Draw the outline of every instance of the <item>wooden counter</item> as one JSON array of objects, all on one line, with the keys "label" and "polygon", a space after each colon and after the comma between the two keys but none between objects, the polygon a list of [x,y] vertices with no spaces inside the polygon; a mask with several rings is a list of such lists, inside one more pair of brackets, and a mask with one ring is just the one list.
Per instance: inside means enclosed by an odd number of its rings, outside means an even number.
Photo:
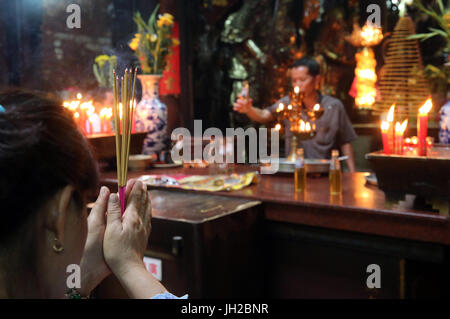
[{"label": "wooden counter", "polygon": [[[334,229],[406,239],[450,245],[450,216],[437,213],[414,210],[400,207],[386,201],[384,193],[375,186],[367,185],[364,177],[367,173],[343,173],[342,196],[329,196],[329,190],[328,177],[308,177],[306,193],[298,193],[294,191],[293,175],[260,175],[260,182],[238,191],[213,193],[217,195],[236,197],[260,201],[264,203],[264,214],[266,219],[275,221]],[[208,174],[208,169],[175,168],[177,169],[154,169],[143,172],[129,172],[129,178],[134,178],[147,174]],[[111,187],[116,187],[115,173],[111,172],[103,174],[103,182]],[[237,167],[238,172],[254,170],[258,167],[247,167]]]},{"label": "wooden counter", "polygon": [[[384,193],[374,186],[366,185],[364,173],[344,173],[342,196],[329,196],[328,177],[308,177],[306,193],[295,193],[292,175],[260,175],[259,183],[234,192],[198,192],[171,189],[165,191],[173,194],[173,202],[154,202],[155,220],[149,248],[154,254],[159,248],[159,238],[165,234],[171,234],[172,230],[203,222],[192,215],[178,211],[190,210],[200,194],[204,202],[213,207],[214,198],[221,198],[216,202],[225,203],[227,198],[231,201],[238,200],[258,201],[261,218],[229,223],[231,229],[226,231],[227,220],[217,215],[216,223],[208,227],[210,236],[196,240],[192,247],[224,242],[220,249],[213,248],[207,260],[217,260],[216,264],[194,273],[185,266],[167,276],[177,278],[182,274],[196,281],[208,278],[205,282],[214,282],[214,269],[230,269],[231,263],[246,274],[262,271],[258,281],[262,286],[246,296],[276,298],[395,298],[448,297],[450,281],[450,219],[448,215],[424,211],[402,208],[386,201]],[[143,172],[130,172],[129,179],[148,174],[208,174],[208,169],[153,169]],[[226,288],[228,279],[216,285],[193,296],[210,297],[233,297],[235,293]],[[382,273],[382,287],[369,289],[366,284],[367,267],[372,264],[378,265]],[[233,242],[229,238],[236,238],[232,230],[239,225],[243,226],[242,233],[246,235],[248,229],[253,229],[252,235]],[[116,190],[115,172],[103,173],[102,183]],[[248,247],[248,243],[253,243],[247,250],[260,257],[251,258],[256,264],[250,265],[239,247],[242,245]],[[236,172],[252,171],[259,168],[250,166],[236,166]],[[192,255],[185,264],[208,264]],[[237,281],[237,287],[255,287],[253,283]],[[238,271],[234,270],[227,273],[227,278],[233,278]],[[168,288],[178,292],[175,285],[163,282]],[[163,260],[165,269],[170,269],[170,260]],[[196,292],[195,284],[187,284],[186,288]],[[253,213],[242,213],[240,218],[258,215]],[[221,231],[220,237],[214,232]],[[223,253],[227,246],[226,257]],[[162,226],[171,221],[167,227]]]}]

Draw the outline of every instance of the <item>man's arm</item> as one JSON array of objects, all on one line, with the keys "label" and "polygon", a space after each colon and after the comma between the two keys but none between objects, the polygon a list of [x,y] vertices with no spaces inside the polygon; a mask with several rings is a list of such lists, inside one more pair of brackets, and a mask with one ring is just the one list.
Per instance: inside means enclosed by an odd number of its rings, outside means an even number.
[{"label": "man's arm", "polygon": [[247,116],[253,121],[264,124],[274,121],[274,118],[271,112],[265,109],[260,109],[255,107],[251,107],[249,111],[247,112]]},{"label": "man's arm", "polygon": [[238,112],[246,114],[251,120],[261,124],[265,124],[274,121],[275,119],[270,111],[266,109],[260,109],[252,106],[252,99],[247,100],[240,97],[233,105],[233,109]]},{"label": "man's arm", "polygon": [[346,143],[341,146],[341,150],[344,156],[348,156],[347,164],[350,172],[355,172],[354,153],[352,145],[350,143]]}]

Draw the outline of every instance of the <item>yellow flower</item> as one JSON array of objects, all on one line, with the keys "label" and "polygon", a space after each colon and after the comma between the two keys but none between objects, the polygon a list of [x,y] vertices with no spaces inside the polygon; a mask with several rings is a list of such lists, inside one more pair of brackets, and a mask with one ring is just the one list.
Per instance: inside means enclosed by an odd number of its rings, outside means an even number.
[{"label": "yellow flower", "polygon": [[136,35],[135,33],[135,38],[133,38],[129,45],[129,46],[134,52],[138,48],[140,40],[141,35],[137,33]]},{"label": "yellow flower", "polygon": [[448,12],[444,14],[443,18],[447,25],[447,27],[449,27],[450,29],[450,12]]},{"label": "yellow flower", "polygon": [[157,36],[154,34],[147,34],[147,40],[151,42],[156,42],[157,40]]},{"label": "yellow flower", "polygon": [[101,69],[105,63],[109,60],[109,56],[107,55],[100,55],[95,58],[95,63],[97,63],[98,64]]},{"label": "yellow flower", "polygon": [[157,22],[157,26],[159,27],[166,26],[172,26],[173,24],[173,17],[171,14],[167,13],[164,14],[159,16],[159,18]]}]

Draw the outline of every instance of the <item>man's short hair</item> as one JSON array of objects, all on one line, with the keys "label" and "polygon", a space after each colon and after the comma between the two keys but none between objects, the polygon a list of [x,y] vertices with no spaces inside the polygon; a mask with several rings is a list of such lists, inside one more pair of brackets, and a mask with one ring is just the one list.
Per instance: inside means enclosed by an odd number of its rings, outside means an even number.
[{"label": "man's short hair", "polygon": [[302,57],[294,62],[291,67],[292,68],[301,67],[299,66],[304,66],[308,68],[308,73],[312,76],[316,76],[320,74],[320,66],[319,64],[314,58],[310,57]]}]

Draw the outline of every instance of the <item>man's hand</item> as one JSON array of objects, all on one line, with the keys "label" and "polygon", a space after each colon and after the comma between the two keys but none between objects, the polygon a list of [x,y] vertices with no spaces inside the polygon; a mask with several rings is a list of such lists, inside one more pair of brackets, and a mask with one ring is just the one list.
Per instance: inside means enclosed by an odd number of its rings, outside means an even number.
[{"label": "man's hand", "polygon": [[251,111],[252,107],[252,99],[248,98],[239,97],[233,105],[233,110],[237,112],[247,114]]}]

